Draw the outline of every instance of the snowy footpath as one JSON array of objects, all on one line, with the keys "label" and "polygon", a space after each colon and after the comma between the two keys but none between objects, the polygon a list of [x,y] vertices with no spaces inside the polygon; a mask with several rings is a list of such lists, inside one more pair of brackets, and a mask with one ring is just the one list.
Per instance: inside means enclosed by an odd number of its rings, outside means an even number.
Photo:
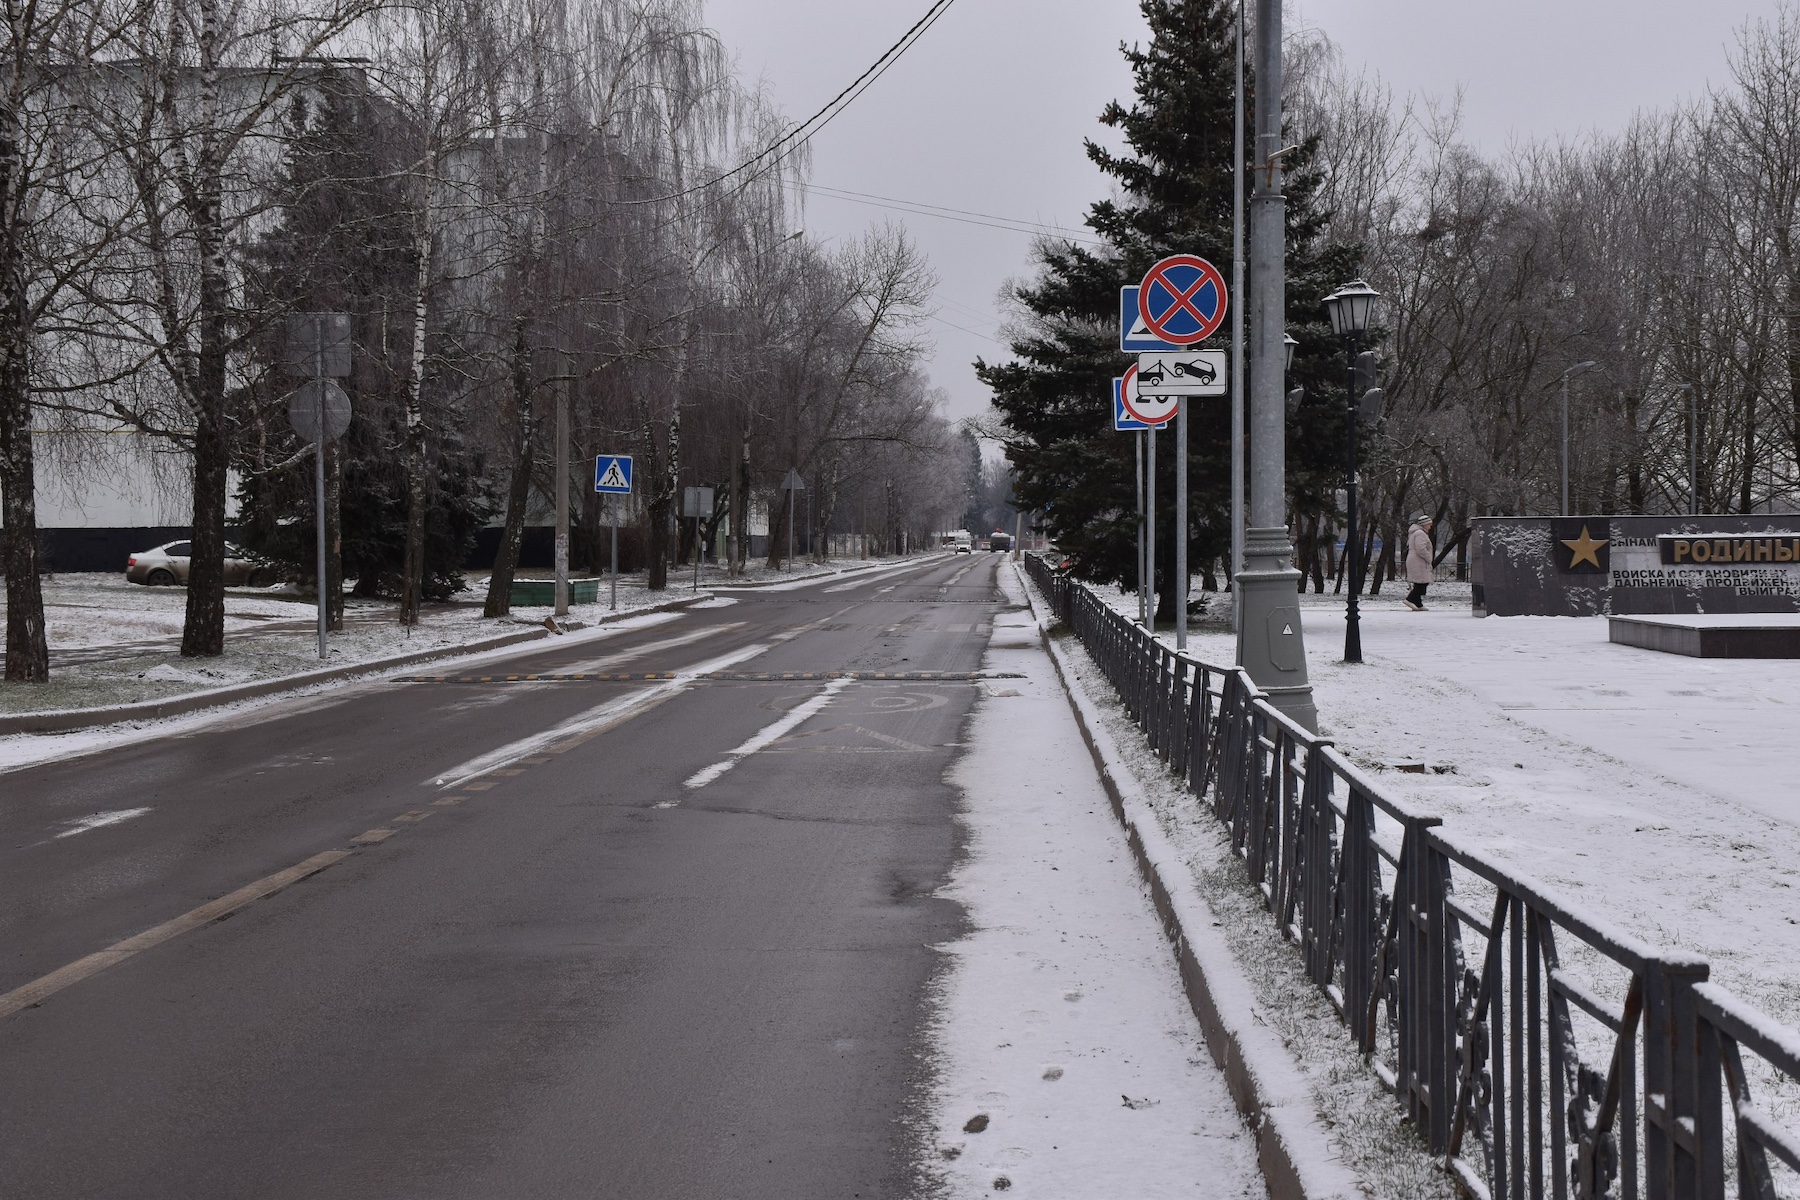
[{"label": "snowy footpath", "polygon": [[997,617],[985,668],[1019,677],[989,679],[972,717],[967,747],[950,777],[965,795],[966,853],[943,894],[966,907],[971,932],[945,947],[931,1041],[936,1081],[929,1103],[932,1129],[924,1172],[946,1197],[1213,1198],[1264,1197],[1253,1141],[1214,1066],[1179,981],[1170,951],[1020,588],[1010,569],[999,576],[1017,610]]}]

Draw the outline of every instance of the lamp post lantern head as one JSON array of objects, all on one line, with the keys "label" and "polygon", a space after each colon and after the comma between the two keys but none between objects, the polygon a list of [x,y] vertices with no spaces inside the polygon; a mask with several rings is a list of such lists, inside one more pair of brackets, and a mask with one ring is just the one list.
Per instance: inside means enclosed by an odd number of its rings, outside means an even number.
[{"label": "lamp post lantern head", "polygon": [[1595,368],[1599,365],[1596,361],[1588,360],[1584,360],[1573,365],[1563,372],[1564,377],[1575,375]]},{"label": "lamp post lantern head", "polygon": [[1331,321],[1334,333],[1341,338],[1361,337],[1368,329],[1375,305],[1383,296],[1359,278],[1345,285],[1324,299],[1324,306]]},{"label": "lamp post lantern head", "polygon": [[1291,372],[1296,349],[1299,343],[1291,334],[1284,334],[1284,371]]}]

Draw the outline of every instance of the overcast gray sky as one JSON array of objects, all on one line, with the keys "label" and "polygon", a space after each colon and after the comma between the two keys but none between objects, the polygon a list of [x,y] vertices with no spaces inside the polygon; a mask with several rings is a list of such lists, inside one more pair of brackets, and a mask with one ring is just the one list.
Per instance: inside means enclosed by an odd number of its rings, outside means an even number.
[{"label": "overcast gray sky", "polygon": [[[1081,152],[1083,138],[1107,139],[1094,118],[1108,99],[1127,97],[1130,83],[1117,44],[1145,37],[1135,0],[959,0],[908,55],[813,141],[814,182],[824,187],[1057,225],[1078,226],[1086,205],[1105,194],[1105,185]],[[1745,17],[1773,14],[1777,0],[1722,0],[1678,4],[1665,0],[1513,0],[1509,4],[1421,0],[1289,0],[1287,22],[1316,24],[1341,46],[1347,64],[1375,70],[1399,92],[1448,97],[1461,85],[1468,141],[1487,151],[1502,151],[1510,138],[1550,138],[1618,128],[1635,112],[1695,98],[1727,77],[1726,50]],[[928,0],[707,0],[709,20],[734,50],[745,77],[762,80],[791,119],[806,117],[854,78],[924,12]],[[1027,270],[1028,235],[899,212],[816,192],[810,197],[806,228],[815,237],[840,240],[887,218],[904,224],[930,258],[941,280],[932,379],[949,394],[953,417],[981,412],[988,400],[969,367],[974,357],[1001,357],[994,296],[1006,279]]]}]

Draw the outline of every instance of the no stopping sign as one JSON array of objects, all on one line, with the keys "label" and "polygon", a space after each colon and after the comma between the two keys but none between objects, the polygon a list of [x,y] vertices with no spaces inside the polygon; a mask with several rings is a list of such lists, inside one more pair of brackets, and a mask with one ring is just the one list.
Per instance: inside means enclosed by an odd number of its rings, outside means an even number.
[{"label": "no stopping sign", "polygon": [[1204,340],[1217,330],[1225,317],[1228,303],[1227,288],[1222,274],[1208,261],[1193,255],[1180,254],[1167,257],[1156,263],[1144,277],[1138,293],[1139,314],[1150,331],[1171,344],[1185,346]]}]

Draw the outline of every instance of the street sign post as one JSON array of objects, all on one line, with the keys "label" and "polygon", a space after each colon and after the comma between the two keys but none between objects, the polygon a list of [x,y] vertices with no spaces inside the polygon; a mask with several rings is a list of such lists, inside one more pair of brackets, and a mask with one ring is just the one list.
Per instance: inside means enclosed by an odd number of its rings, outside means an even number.
[{"label": "street sign post", "polygon": [[[595,492],[615,496],[629,496],[632,491],[632,457],[627,455],[599,455],[596,460],[595,475]],[[611,558],[610,609],[617,610],[618,560],[618,513],[616,504],[608,504],[611,532]]]},{"label": "street sign post", "polygon": [[1164,340],[1150,331],[1139,311],[1139,285],[1128,285],[1120,289],[1120,351],[1129,354],[1181,349],[1178,344]]},{"label": "street sign post", "polygon": [[[1138,289],[1138,315],[1147,334],[1181,348],[1191,347],[1212,335],[1224,321],[1230,302],[1225,279],[1213,264],[1195,255],[1177,254],[1158,261],[1145,275]],[[1227,377],[1222,365],[1153,349],[1139,360],[1146,393],[1154,386],[1161,395],[1222,395],[1226,389],[1208,390]],[[1187,638],[1188,423],[1186,409],[1178,409],[1175,482],[1176,486],[1174,568],[1176,647],[1185,650]],[[1194,388],[1180,386],[1184,380]],[[1166,361],[1160,355],[1173,354]]]},{"label": "street sign post", "polygon": [[318,603],[317,627],[319,656],[323,661],[328,658],[327,637],[329,614],[326,525],[327,520],[324,460],[328,443],[346,431],[351,417],[348,395],[331,378],[351,375],[351,323],[349,314],[338,312],[290,313],[285,326],[289,366],[308,379],[289,401],[289,420],[296,432],[315,449],[316,568]]},{"label": "street sign post", "polygon": [[700,522],[702,518],[711,516],[714,508],[714,489],[710,487],[687,487],[683,489],[682,506],[682,516],[694,519],[694,551],[695,555],[694,590],[699,591],[700,561],[703,556],[703,547],[700,536]]},{"label": "street sign post", "polygon": [[788,518],[788,565],[791,570],[791,562],[794,552],[794,510],[797,505],[797,497],[793,494],[807,489],[805,483],[795,468],[791,468],[784,477],[780,486],[783,491],[789,493],[787,500]]},{"label": "street sign post", "polygon": [[1170,397],[1177,396],[1223,396],[1228,392],[1228,376],[1226,354],[1223,350],[1181,350],[1177,351],[1140,354],[1136,382],[1138,393],[1142,396]]}]

